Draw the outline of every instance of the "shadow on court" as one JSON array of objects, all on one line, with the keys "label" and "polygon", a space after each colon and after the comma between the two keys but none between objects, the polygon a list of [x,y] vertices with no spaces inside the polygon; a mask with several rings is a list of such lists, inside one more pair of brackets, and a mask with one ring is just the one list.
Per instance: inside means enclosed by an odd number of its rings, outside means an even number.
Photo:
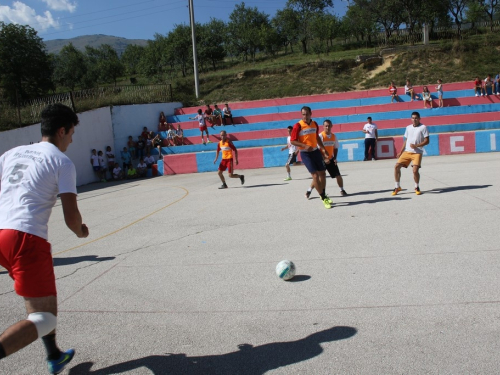
[{"label": "shadow on court", "polygon": [[141,368],[147,368],[154,374],[198,375],[202,374],[233,375],[237,374],[248,375],[260,375],[274,369],[311,359],[321,354],[323,350],[320,344],[349,338],[357,333],[356,328],[345,326],[338,326],[312,334],[300,340],[288,342],[278,342],[261,345],[255,347],[249,344],[240,344],[237,351],[219,355],[197,356],[190,357],[183,354],[171,354],[149,356],[121,363],[91,372],[92,362],[81,363],[70,370],[69,375],[82,375],[87,374],[98,375],[119,374]]},{"label": "shadow on court", "polygon": [[351,202],[342,202],[336,203],[334,200],[334,204],[331,208],[335,208],[335,206],[353,206],[363,204],[370,204],[399,200],[407,200],[412,198],[406,198],[398,196],[393,196],[395,197],[381,198],[370,200],[366,200]]},{"label": "shadow on court", "polygon": [[457,191],[468,190],[481,189],[490,187],[493,185],[468,185],[464,186],[457,186],[441,188],[437,188],[429,190],[424,192],[437,194],[444,193],[445,193]]},{"label": "shadow on court", "polygon": [[248,188],[255,188],[266,187],[275,186],[288,185],[284,183],[279,183],[281,184],[269,184],[253,185],[246,185],[241,187]]},{"label": "shadow on court", "polygon": [[53,258],[53,265],[56,266],[63,266],[75,264],[82,262],[98,262],[107,261],[115,259],[115,257],[100,257],[96,255],[88,255],[86,256],[75,257],[61,258]]},{"label": "shadow on court", "polygon": [[309,275],[297,275],[292,278],[293,279],[288,280],[288,282],[301,282],[309,280],[312,277]]}]

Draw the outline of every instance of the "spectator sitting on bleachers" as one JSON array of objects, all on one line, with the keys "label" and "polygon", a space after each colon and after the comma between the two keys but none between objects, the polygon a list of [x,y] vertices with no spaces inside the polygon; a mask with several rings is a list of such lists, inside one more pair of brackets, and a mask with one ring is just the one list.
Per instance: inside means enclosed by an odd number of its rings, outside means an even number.
[{"label": "spectator sitting on bleachers", "polygon": [[167,142],[167,146],[173,145],[171,146],[176,146],[176,139],[177,135],[173,126],[172,124],[168,125],[167,137],[166,138]]},{"label": "spectator sitting on bleachers", "polygon": [[223,109],[223,125],[226,125],[226,118],[229,118],[231,122],[231,125],[235,126],[234,125],[233,118],[231,110],[228,105],[228,103],[226,103],[224,108]]},{"label": "spectator sitting on bleachers", "polygon": [[127,179],[133,179],[137,178],[137,172],[132,163],[131,162],[128,166],[127,177]]},{"label": "spectator sitting on bleachers", "polygon": [[137,158],[136,153],[136,144],[132,137],[133,136],[129,136],[128,138],[127,145],[129,151],[132,159],[136,159]]},{"label": "spectator sitting on bleachers", "polygon": [[139,177],[145,177],[147,173],[147,164],[145,163],[143,158],[141,157],[137,166],[137,173]]},{"label": "spectator sitting on bleachers", "polygon": [[206,115],[206,119],[210,122],[212,129],[214,125],[214,120],[213,111],[209,104],[207,104],[204,113]]},{"label": "spectator sitting on bleachers", "polygon": [[159,156],[159,159],[162,159],[162,153],[161,149],[163,141],[162,140],[160,132],[159,132],[155,135],[153,131],[150,132],[150,133],[152,141],[152,147],[153,147],[157,148]]},{"label": "spectator sitting on bleachers", "polygon": [[214,125],[219,125],[218,121],[219,122],[220,120],[220,125],[222,125],[222,112],[219,108],[217,104],[215,104],[214,107],[213,113]]},{"label": "spectator sitting on bleachers", "polygon": [[164,114],[164,112],[160,112],[159,121],[158,130],[166,130],[167,122],[166,118]]},{"label": "spectator sitting on bleachers", "polygon": [[494,83],[492,78],[490,74],[488,74],[486,78],[484,80],[484,92],[487,97],[489,94],[489,89],[493,95],[494,93]]},{"label": "spectator sitting on bleachers", "polygon": [[409,95],[412,101],[419,98],[417,94],[415,92],[413,88],[409,79],[406,81],[405,90],[405,94]]},{"label": "spectator sitting on bleachers", "polygon": [[151,155],[150,156],[150,152],[148,151],[145,158],[144,157],[144,161],[146,164],[148,169],[150,169],[155,162],[155,158]]},{"label": "spectator sitting on bleachers", "polygon": [[477,76],[474,82],[474,87],[475,95],[476,97],[480,96],[484,96],[485,92],[483,82]]},{"label": "spectator sitting on bleachers", "polygon": [[143,158],[144,156],[144,151],[146,147],[146,143],[142,136],[138,136],[138,140],[136,144],[138,158]]},{"label": "spectator sitting on bleachers", "polygon": [[184,140],[183,131],[180,124],[179,123],[177,127],[176,134],[177,138],[176,138],[179,143],[179,145],[184,145]]},{"label": "spectator sitting on bleachers", "polygon": [[122,180],[124,176],[124,174],[122,170],[119,165],[120,164],[116,162],[113,171],[113,179],[116,180]]},{"label": "spectator sitting on bleachers", "polygon": [[500,73],[496,75],[495,80],[495,95],[500,95]]},{"label": "spectator sitting on bleachers", "polygon": [[423,87],[422,98],[424,102],[424,108],[427,108],[427,104],[429,101],[430,105],[430,108],[433,108],[433,103],[432,99],[431,94],[427,86],[425,86]]},{"label": "spectator sitting on bleachers", "polygon": [[397,88],[392,80],[390,83],[389,90],[389,92],[391,96],[391,102],[392,104],[395,98],[397,102],[399,101],[399,97],[397,93]]}]

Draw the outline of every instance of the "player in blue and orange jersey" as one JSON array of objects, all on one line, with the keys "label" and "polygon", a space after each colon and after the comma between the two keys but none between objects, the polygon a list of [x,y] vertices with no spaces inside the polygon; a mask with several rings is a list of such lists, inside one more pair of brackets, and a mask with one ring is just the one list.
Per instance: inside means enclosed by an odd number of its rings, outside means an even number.
[{"label": "player in blue and orange jersey", "polygon": [[302,120],[295,124],[292,130],[291,137],[291,144],[299,148],[302,161],[310,173],[313,179],[313,185],[319,193],[326,209],[331,207],[332,202],[325,192],[326,180],[326,175],[325,173],[326,167],[322,153],[328,158],[329,156],[319,135],[319,125],[311,118],[312,114],[310,107],[305,106],[301,108]]},{"label": "player in blue and orange jersey", "polygon": [[[323,131],[319,135],[322,141],[326,151],[329,156],[325,157],[326,170],[327,170],[332,178],[336,178],[338,185],[340,189],[340,194],[343,196],[347,196],[347,194],[343,187],[343,179],[338,167],[337,160],[337,156],[339,145],[338,141],[335,135],[331,132],[332,126],[332,122],[327,118],[323,123]],[[310,199],[309,198],[314,187],[312,183],[306,194],[306,198]]]},{"label": "player in blue and orange jersey", "polygon": [[214,165],[218,159],[220,150],[222,153],[222,159],[218,169],[218,174],[223,184],[218,189],[225,189],[229,187],[226,184],[223,173],[227,168],[230,178],[239,178],[243,186],[245,179],[244,175],[234,174],[233,171],[233,152],[234,154],[234,160],[237,166],[238,164],[238,153],[236,148],[232,142],[228,139],[226,131],[220,131],[220,137],[221,139],[217,146],[216,156],[214,160]]}]

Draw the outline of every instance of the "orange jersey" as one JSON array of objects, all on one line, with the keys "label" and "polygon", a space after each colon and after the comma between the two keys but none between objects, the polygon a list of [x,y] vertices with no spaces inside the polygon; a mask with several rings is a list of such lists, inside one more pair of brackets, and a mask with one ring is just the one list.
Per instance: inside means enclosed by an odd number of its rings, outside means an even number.
[{"label": "orange jersey", "polygon": [[337,141],[336,140],[336,136],[332,133],[328,136],[324,131],[319,135],[322,140],[325,149],[328,153],[329,157],[332,158],[334,157],[334,149],[336,145]]},{"label": "orange jersey", "polygon": [[232,142],[227,139],[225,139],[227,140],[223,143],[222,139],[218,144],[218,151],[222,151],[222,159],[232,159],[233,157],[232,151],[236,149]]},{"label": "orange jersey", "polygon": [[317,123],[313,119],[309,125],[301,119],[299,122],[294,125],[291,136],[291,141],[298,141],[307,145],[315,149],[317,148],[317,138],[319,127]]}]

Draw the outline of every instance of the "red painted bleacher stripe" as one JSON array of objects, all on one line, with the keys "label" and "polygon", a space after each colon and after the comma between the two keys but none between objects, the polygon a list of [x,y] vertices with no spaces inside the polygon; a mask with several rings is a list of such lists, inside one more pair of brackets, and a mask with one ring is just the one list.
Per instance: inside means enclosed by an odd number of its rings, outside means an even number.
[{"label": "red painted bleacher stripe", "polygon": [[[354,99],[384,96],[388,96],[388,90],[386,88],[382,89],[355,91],[326,94],[322,94],[307,96],[279,98],[277,99],[267,99],[254,101],[240,102],[233,102],[229,103],[229,107],[233,110],[240,109],[246,109],[275,106],[298,104],[303,104],[328,101]],[[473,89],[472,81],[470,82],[443,83],[444,92],[459,90]],[[175,109],[174,115],[194,114],[200,109],[205,110],[206,106],[198,106],[196,107],[185,107]],[[424,85],[414,86],[416,92],[420,93]],[[436,83],[428,84],[427,85],[433,93]],[[400,88],[400,94],[404,94],[404,84]],[[220,103],[219,108],[223,109],[224,103]]]},{"label": "red painted bleacher stripe", "polygon": [[197,162],[195,154],[180,154],[176,155],[172,155],[164,156],[163,160],[164,170],[164,175],[168,175],[189,173],[193,173],[198,172]]}]

